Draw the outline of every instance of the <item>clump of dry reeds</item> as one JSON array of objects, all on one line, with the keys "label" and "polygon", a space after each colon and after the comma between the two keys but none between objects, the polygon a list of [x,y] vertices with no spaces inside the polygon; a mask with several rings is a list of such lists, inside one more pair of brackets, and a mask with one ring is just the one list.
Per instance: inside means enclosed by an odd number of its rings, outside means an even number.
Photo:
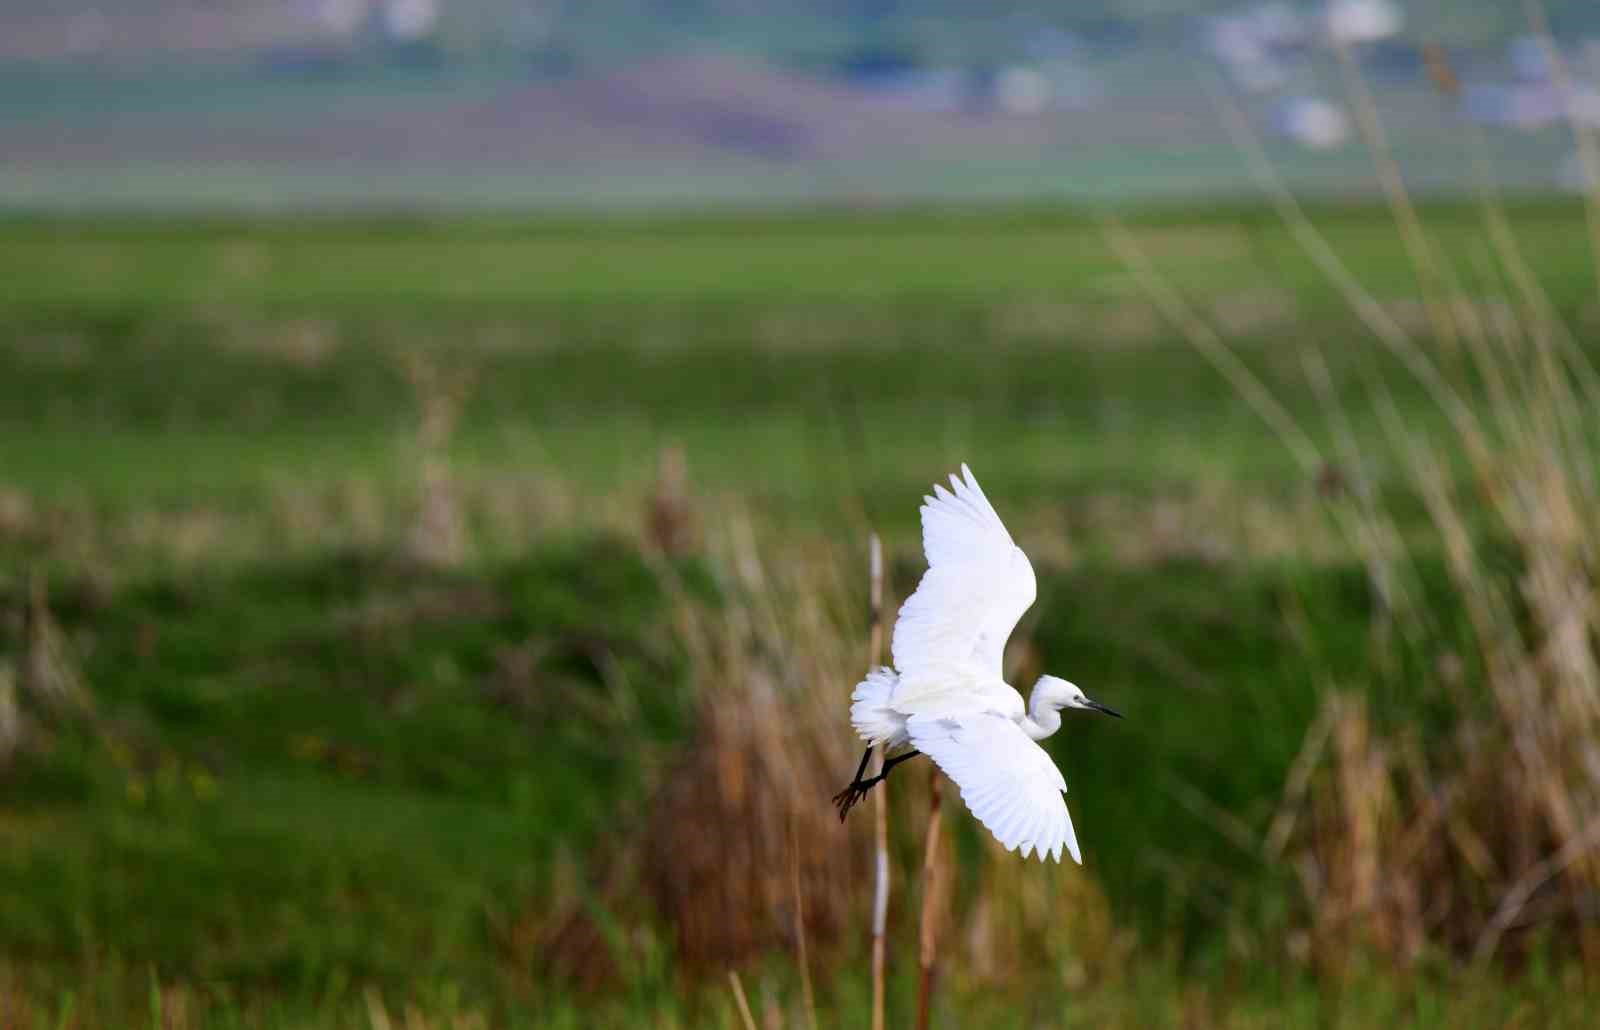
[{"label": "clump of dry reeds", "polygon": [[662,448],[658,456],[657,473],[647,515],[647,538],[657,549],[668,555],[679,555],[691,552],[695,546],[697,530],[696,519],[688,484],[687,459],[682,446],[674,444]]},{"label": "clump of dry reeds", "polygon": [[[1519,403],[1495,412],[1509,436],[1496,434],[1468,467],[1466,487],[1451,481],[1451,456],[1408,436],[1409,467],[1422,494],[1471,651],[1463,657],[1444,652],[1434,670],[1459,715],[1447,738],[1426,748],[1414,732],[1381,734],[1358,697],[1333,695],[1314,734],[1321,767],[1310,774],[1306,825],[1289,849],[1309,898],[1317,955],[1339,963],[1357,942],[1411,961],[1433,945],[1487,960],[1534,927],[1570,930],[1586,963],[1600,962],[1600,942],[1590,918],[1600,891],[1600,670],[1596,652],[1600,501],[1592,481],[1597,454],[1571,378],[1551,362]],[[1463,669],[1473,670],[1482,692],[1462,684]],[[1412,629],[1412,643],[1429,647],[1426,630]],[[1417,623],[1440,620],[1432,613],[1414,613]]]},{"label": "clump of dry reeds", "polygon": [[[1433,537],[1422,544],[1441,555],[1470,652],[1435,665],[1459,717],[1445,742],[1425,750],[1413,733],[1379,735],[1359,702],[1334,698],[1326,718],[1332,746],[1313,837],[1297,854],[1303,880],[1328,911],[1313,938],[1325,955],[1347,952],[1354,925],[1369,944],[1407,960],[1439,944],[1486,962],[1534,927],[1567,932],[1587,966],[1600,964],[1600,938],[1591,918],[1600,890],[1600,622],[1600,504],[1596,374],[1526,265],[1490,182],[1480,181],[1485,230],[1495,260],[1479,270],[1490,302],[1477,304],[1436,249],[1411,208],[1363,83],[1351,75],[1358,112],[1423,291],[1438,352],[1431,355],[1402,337],[1389,341],[1445,411],[1452,432],[1444,441],[1428,439],[1405,424],[1380,389],[1380,411],[1429,516]],[[1402,612],[1414,644],[1427,647],[1438,612]],[[1379,539],[1388,520],[1369,505],[1356,520],[1375,531],[1356,534],[1357,541]],[[1485,690],[1475,694],[1460,685],[1462,667],[1475,670]],[[1558,69],[1561,59],[1537,23]],[[1473,134],[1467,142],[1481,156],[1482,142]]]},{"label": "clump of dry reeds", "polygon": [[16,689],[15,675],[9,663],[0,664],[0,771],[6,767],[22,743],[23,727]]},{"label": "clump of dry reeds", "polygon": [[23,611],[23,640],[22,661],[18,681],[20,693],[55,711],[81,711],[87,708],[90,700],[65,637],[53,616],[49,603],[46,578],[36,571],[29,579],[28,592]]},{"label": "clump of dry reeds", "polygon": [[392,1015],[382,996],[375,989],[369,988],[364,992],[363,998],[368,1022],[372,1030],[389,1030],[402,1026],[407,1030],[473,1030],[481,1030],[488,1025],[487,1019],[481,1012],[473,1011],[434,1016],[431,1020],[417,1005],[410,1003],[405,1004],[398,1015]]},{"label": "clump of dry reeds", "polygon": [[[999,982],[1022,970],[1082,986],[1119,968],[1130,942],[1114,930],[1105,898],[1078,870],[1032,867],[993,847],[975,876],[955,875],[928,787],[932,766],[913,767],[874,791],[871,819],[838,820],[829,799],[858,763],[857,741],[847,725],[848,698],[875,651],[868,637],[887,638],[893,603],[861,604],[869,583],[884,593],[883,568],[845,543],[772,533],[738,510],[704,508],[706,563],[717,583],[714,601],[677,585],[676,565],[662,561],[657,568],[675,595],[675,631],[689,662],[697,710],[690,738],[661,772],[636,831],[556,888],[557,910],[511,932],[559,975],[595,988],[625,973],[660,943],[649,926],[669,933],[677,969],[712,977],[778,952],[793,956],[800,1009],[763,995],[753,1010],[811,1022],[810,961],[826,967],[853,935],[871,932],[874,954],[920,966],[919,1019],[929,1022],[934,983],[947,974],[957,983]],[[885,1025],[886,975],[874,961],[874,1025]],[[912,901],[887,920],[889,875]],[[1023,673],[1039,661],[1025,644],[1019,657]],[[877,634],[860,619],[864,608],[879,613]],[[901,825],[889,833],[889,807]]]},{"label": "clump of dry reeds", "polygon": [[1091,984],[1105,986],[1122,974],[1133,940],[1113,922],[1110,903],[1092,877],[1075,869],[1044,868],[1022,862],[985,836],[983,859],[978,878],[982,888],[963,904],[959,936],[951,942],[965,975],[979,983],[996,987],[1031,977],[1053,979],[1075,992]]},{"label": "clump of dry reeds", "polygon": [[675,935],[677,954],[690,964],[737,962],[797,939],[799,908],[804,910],[810,940],[826,943],[846,927],[855,892],[849,888],[860,865],[850,839],[826,802],[851,763],[849,734],[841,731],[841,702],[861,673],[860,635],[843,625],[860,602],[837,574],[843,563],[830,553],[787,555],[771,540],[763,548],[750,521],[734,516],[718,539],[711,559],[721,578],[721,603],[711,606],[682,601],[678,629],[688,648],[699,711],[694,735],[682,759],[666,776],[642,840],[645,884]]},{"label": "clump of dry reeds", "polygon": [[19,630],[20,645],[16,662],[0,662],[0,769],[38,736],[39,729],[61,721],[93,715],[93,699],[82,678],[71,642],[58,624],[51,609],[46,577],[36,570],[27,577],[15,623]]},{"label": "clump of dry reeds", "polygon": [[[658,569],[675,596],[675,632],[687,655],[696,711],[690,737],[664,769],[635,832],[604,856],[592,895],[622,922],[644,917],[635,904],[642,896],[671,937],[674,955],[688,973],[714,973],[762,955],[830,947],[851,924],[867,879],[861,839],[839,825],[829,800],[854,764],[842,704],[863,671],[859,597],[840,574],[849,565],[824,542],[763,539],[749,517],[737,512],[719,519],[707,533],[706,563],[716,576],[716,598],[707,600],[680,584],[671,564]],[[619,972],[627,937],[602,926],[594,907],[573,900],[583,891],[571,890],[561,910],[545,920],[536,950],[550,957],[553,972],[596,986]]]},{"label": "clump of dry reeds", "polygon": [[417,448],[418,453],[420,497],[416,519],[407,538],[407,554],[422,565],[453,568],[463,560],[468,543],[460,496],[449,462],[449,446],[474,379],[470,370],[446,370],[426,355],[412,353],[402,365],[412,387],[418,407]]},{"label": "clump of dry reeds", "polygon": [[[1372,390],[1409,487],[1427,507],[1427,530],[1401,535],[1379,499],[1319,356],[1306,365],[1327,406],[1339,456],[1341,489],[1328,495],[1329,506],[1370,573],[1383,632],[1374,635],[1374,677],[1394,676],[1400,649],[1430,660],[1436,682],[1407,685],[1447,696],[1456,721],[1442,735],[1381,728],[1358,690],[1330,692],[1286,784],[1284,804],[1265,841],[1267,858],[1292,862],[1306,899],[1305,954],[1324,968],[1341,969],[1359,952],[1376,950],[1403,963],[1440,950],[1488,961],[1538,927],[1561,935],[1592,969],[1600,960],[1600,933],[1592,917],[1600,898],[1600,518],[1597,375],[1531,274],[1491,183],[1480,180],[1487,257],[1469,293],[1458,265],[1439,253],[1408,196],[1371,97],[1350,54],[1339,53],[1353,105],[1420,289],[1427,345],[1365,290],[1288,192],[1237,108],[1220,97],[1230,132],[1297,241],[1370,331],[1444,415],[1448,433],[1429,438],[1403,421],[1381,381]],[[1331,466],[1309,434],[1150,265],[1129,232],[1112,223],[1109,238],[1151,297],[1281,437],[1309,475]],[[1415,571],[1421,561],[1442,561],[1449,589],[1447,603],[1424,606]],[[1469,125],[1467,144],[1478,169],[1487,168],[1482,141]]]}]

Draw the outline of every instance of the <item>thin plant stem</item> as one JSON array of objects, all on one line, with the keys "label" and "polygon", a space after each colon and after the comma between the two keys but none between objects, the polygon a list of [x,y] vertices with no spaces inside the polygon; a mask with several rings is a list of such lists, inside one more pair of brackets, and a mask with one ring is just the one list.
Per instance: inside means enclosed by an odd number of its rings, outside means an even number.
[{"label": "thin plant stem", "polygon": [[930,773],[930,804],[922,876],[922,893],[919,942],[919,984],[916,1026],[920,1030],[926,1030],[929,1025],[932,992],[937,954],[937,928],[939,884],[938,845],[941,826],[941,776],[935,767]]},{"label": "thin plant stem", "polygon": [[1457,344],[1457,329],[1448,307],[1439,298],[1440,268],[1395,159],[1373,96],[1346,42],[1336,37],[1334,48],[1356,116],[1357,124],[1363,136],[1400,237],[1416,276],[1424,308],[1435,337],[1448,351],[1453,352]]},{"label": "thin plant stem", "polygon": [[1318,448],[1287,409],[1273,396],[1271,391],[1233,352],[1210,325],[1200,318],[1158,272],[1135,238],[1119,220],[1109,216],[1101,226],[1108,244],[1154,305],[1188,340],[1195,349],[1213,366],[1272,429],[1306,474],[1314,474],[1322,467],[1322,458]]},{"label": "thin plant stem", "polygon": [[1482,463],[1485,447],[1476,417],[1458,391],[1447,381],[1438,368],[1393,317],[1357,279],[1308,216],[1266,154],[1260,140],[1243,113],[1212,77],[1202,80],[1221,114],[1223,124],[1234,144],[1247,161],[1252,174],[1301,249],[1339,293],[1360,320],[1426,390],[1449,419],[1476,462]]},{"label": "thin plant stem", "polygon": [[1593,851],[1600,842],[1600,818],[1592,821],[1583,833],[1571,839],[1560,851],[1537,863],[1507,891],[1490,922],[1478,939],[1472,959],[1479,965],[1485,964],[1495,953],[1504,935],[1515,923],[1537,890],[1559,875],[1567,868]]},{"label": "thin plant stem", "polygon": [[1565,100],[1573,95],[1571,74],[1564,57],[1552,36],[1543,0],[1524,0],[1524,10],[1533,34],[1539,41],[1550,67],[1551,79],[1564,103],[1574,136],[1583,184],[1586,218],[1590,234],[1596,286],[1600,288],[1600,145],[1593,130],[1574,114],[1573,105]]},{"label": "thin plant stem", "polygon": [[[885,1030],[885,989],[886,925],[889,894],[889,857],[888,853],[887,782],[881,782],[875,792],[874,813],[875,847],[875,879],[872,918],[872,968],[873,990],[872,1030]],[[884,640],[884,597],[882,544],[876,532],[869,535],[870,628],[869,639],[869,669],[876,668],[881,664]],[[878,747],[875,773],[880,772],[885,758],[884,748]]]},{"label": "thin plant stem", "polygon": [[738,1012],[745,1030],[756,1030],[756,1025],[747,998],[737,971],[730,969],[728,973],[731,990],[733,994]]},{"label": "thin plant stem", "polygon": [[392,1024],[381,996],[375,988],[369,987],[364,991],[364,999],[371,1030],[391,1030]]},{"label": "thin plant stem", "polygon": [[807,1020],[808,1030],[818,1030],[813,985],[809,967],[804,901],[801,889],[798,842],[791,817],[790,838],[791,862],[791,879],[796,927],[797,956],[800,972],[803,1004]]}]

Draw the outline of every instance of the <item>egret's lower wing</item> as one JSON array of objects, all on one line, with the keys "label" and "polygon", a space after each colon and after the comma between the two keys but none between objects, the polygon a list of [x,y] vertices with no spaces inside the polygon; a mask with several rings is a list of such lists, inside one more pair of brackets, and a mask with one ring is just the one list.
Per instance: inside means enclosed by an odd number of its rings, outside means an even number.
[{"label": "egret's lower wing", "polygon": [[931,758],[958,787],[965,803],[975,816],[1007,850],[1019,850],[1024,859],[1036,851],[1041,859],[1047,854],[1059,861],[1063,849],[1081,865],[1079,848],[1063,795],[1066,789],[1063,778],[1048,754],[1009,717],[995,712],[972,711],[964,714],[920,715],[908,719],[907,727],[913,745]]}]

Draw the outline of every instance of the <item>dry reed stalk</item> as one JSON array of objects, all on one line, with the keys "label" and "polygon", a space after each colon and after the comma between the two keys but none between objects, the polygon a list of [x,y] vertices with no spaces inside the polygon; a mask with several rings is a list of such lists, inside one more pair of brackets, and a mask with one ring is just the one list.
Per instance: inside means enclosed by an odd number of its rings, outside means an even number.
[{"label": "dry reed stalk", "polygon": [[730,968],[728,975],[730,985],[736,1004],[737,1010],[745,1030],[756,1030],[756,1024],[738,973]]},{"label": "dry reed stalk", "polygon": [[20,709],[17,703],[15,678],[10,665],[0,663],[0,771],[4,770],[22,742],[23,732]]},{"label": "dry reed stalk", "polygon": [[417,444],[421,498],[416,520],[408,536],[408,554],[422,564],[444,568],[458,566],[466,551],[466,528],[459,491],[451,471],[448,449],[475,377],[470,369],[444,373],[429,357],[417,352],[406,356],[403,366],[418,406]]},{"label": "dry reed stalk", "polygon": [[[692,598],[664,574],[675,597],[676,634],[686,650],[699,705],[692,744],[670,770],[654,798],[641,840],[643,886],[676,935],[676,953],[690,968],[744,961],[777,945],[792,947],[800,909],[804,911],[808,952],[816,941],[825,944],[846,926],[853,907],[851,895],[838,889],[860,856],[841,844],[829,807],[815,802],[832,794],[830,772],[848,763],[848,741],[838,733],[837,695],[816,686],[859,679],[859,637],[845,629],[846,613],[854,606],[839,570],[846,564],[822,542],[760,540],[749,518],[733,513],[708,536],[708,564],[721,578],[720,601],[712,605]],[[800,904],[795,906],[795,862],[798,866]]]},{"label": "dry reed stalk", "polygon": [[[1304,884],[1318,960],[1338,967],[1357,949],[1376,949],[1408,961],[1431,940],[1488,961],[1516,926],[1557,923],[1573,930],[1585,961],[1600,961],[1600,935],[1584,918],[1600,888],[1600,667],[1600,490],[1596,484],[1595,371],[1532,276],[1487,173],[1486,147],[1471,128],[1480,197],[1497,266],[1481,268],[1479,281],[1510,284],[1521,308],[1469,299],[1451,265],[1436,256],[1395,165],[1372,97],[1348,52],[1340,52],[1341,66],[1393,217],[1419,281],[1433,334],[1448,351],[1459,341],[1487,400],[1485,413],[1355,280],[1285,186],[1240,110],[1213,87],[1226,127],[1297,242],[1358,316],[1447,414],[1455,437],[1442,444],[1415,436],[1380,382],[1372,384],[1382,422],[1422,500],[1487,693],[1457,695],[1458,720],[1445,744],[1424,750],[1412,733],[1379,733],[1360,699],[1333,693],[1307,737],[1266,842],[1268,854],[1290,856]],[[1378,505],[1362,502],[1339,515],[1377,586],[1407,564],[1403,541]],[[1560,78],[1565,73],[1537,0],[1524,0],[1528,15]],[[1198,347],[1214,343],[1215,334],[1169,302],[1165,309]],[[1415,648],[1443,628],[1424,612],[1405,636]],[[1326,407],[1334,395],[1324,364],[1307,364]],[[1580,157],[1588,169],[1600,165],[1592,134],[1579,130]],[[1343,419],[1334,425],[1345,463],[1359,469]],[[1454,482],[1459,455],[1468,459],[1473,481],[1464,497]],[[1598,244],[1596,194],[1592,180],[1587,213]],[[1514,569],[1483,543],[1514,554]]]},{"label": "dry reed stalk", "polygon": [[1405,184],[1372,95],[1347,42],[1335,35],[1334,48],[1356,116],[1356,122],[1365,142],[1419,286],[1424,307],[1434,338],[1452,354],[1457,346],[1457,327],[1451,316],[1451,309],[1439,296],[1443,273]]},{"label": "dry reed stalk", "polygon": [[802,931],[807,960],[830,947],[860,913],[861,894],[844,889],[864,860],[862,850],[840,834],[830,806],[818,802],[833,794],[832,773],[850,760],[848,739],[839,733],[837,695],[817,685],[855,682],[860,674],[859,592],[846,588],[848,563],[826,540],[762,537],[747,515],[726,509],[707,525],[705,567],[717,581],[716,600],[689,589],[669,562],[655,564],[664,589],[672,600],[673,634],[685,657],[697,714],[689,743],[664,769],[639,821],[642,829],[597,862],[592,894],[617,919],[640,926],[634,938],[608,937],[579,897],[570,897],[554,912],[529,917],[532,929],[509,929],[559,975],[594,988],[619,975],[630,958],[614,946],[632,947],[658,921],[671,933],[674,957],[688,975],[715,974],[778,949],[792,949]]},{"label": "dry reed stalk", "polygon": [[[874,888],[872,912],[872,949],[871,960],[873,987],[872,1030],[885,1030],[885,993],[886,927],[889,893],[889,866],[886,785],[879,782],[874,803]],[[873,670],[881,664],[884,642],[884,572],[881,540],[874,531],[869,537],[869,590],[870,618],[868,668]],[[879,747],[873,775],[881,771],[885,755]]]},{"label": "dry reed stalk", "polygon": [[1422,54],[1426,73],[1437,91],[1451,100],[1459,100],[1461,93],[1461,85],[1458,77],[1443,46],[1433,40],[1422,44]]},{"label": "dry reed stalk", "polygon": [[1109,216],[1102,222],[1102,231],[1109,245],[1155,307],[1185,336],[1188,341],[1229,383],[1273,430],[1306,472],[1314,473],[1324,465],[1318,449],[1291,414],[1223,341],[1214,329],[1201,318],[1159,274],[1136,239],[1119,220]]},{"label": "dry reed stalk", "polygon": [[[1576,106],[1569,103],[1564,105],[1569,123],[1575,137],[1581,172],[1584,177],[1584,193],[1586,217],[1591,240],[1593,270],[1596,277],[1596,286],[1600,289],[1600,144],[1593,129],[1576,112]],[[1561,97],[1574,96],[1572,76],[1565,59],[1550,30],[1544,3],[1540,0],[1524,0],[1524,11],[1533,34],[1543,49],[1550,69],[1552,81]]]},{"label": "dry reed stalk", "polygon": [[1474,458],[1482,451],[1481,434],[1474,414],[1462,396],[1406,330],[1360,282],[1307,215],[1272,162],[1246,115],[1213,78],[1206,79],[1204,85],[1221,114],[1224,126],[1236,149],[1245,157],[1251,173],[1299,247],[1334,288],[1356,316],[1426,390],[1449,419]]},{"label": "dry reed stalk", "polygon": [[364,991],[364,1000],[367,1011],[369,1023],[373,1030],[392,1030],[392,1025],[385,1005],[381,996],[375,988],[369,987]]},{"label": "dry reed stalk", "polygon": [[[1522,315],[1537,335],[1551,334],[1562,350],[1566,365],[1571,369],[1582,395],[1590,406],[1600,402],[1600,377],[1569,329],[1561,320],[1526,259],[1516,238],[1493,176],[1488,144],[1482,127],[1469,119],[1465,121],[1475,187],[1494,255],[1511,284],[1522,307]],[[1503,341],[1512,339],[1518,326],[1512,322],[1494,326]],[[1521,370],[1508,350],[1506,357],[1513,373]]]},{"label": "dry reed stalk", "polygon": [[1375,639],[1385,637],[1390,624],[1397,625],[1402,637],[1414,645],[1421,640],[1427,618],[1425,608],[1417,603],[1416,572],[1399,528],[1369,476],[1351,421],[1339,403],[1336,388],[1325,358],[1318,352],[1308,351],[1302,354],[1302,365],[1330,427],[1345,489],[1333,500],[1353,503],[1330,503],[1337,525],[1347,540],[1354,539],[1378,605],[1372,621]]},{"label": "dry reed stalk", "polygon": [[941,776],[935,767],[930,773],[929,810],[922,875],[922,893],[919,938],[919,984],[916,1026],[921,1030],[928,1030],[932,993],[937,955],[937,924],[941,880],[938,862],[938,844],[941,827]]},{"label": "dry reed stalk", "polygon": [[18,695],[57,713],[72,711],[84,712],[89,709],[91,700],[71,655],[69,645],[51,613],[46,576],[36,569],[29,574],[27,598],[23,608],[23,649],[17,685]]},{"label": "dry reed stalk", "polygon": [[687,482],[687,461],[683,447],[674,444],[662,448],[658,456],[656,483],[650,499],[647,521],[647,537],[659,550],[668,555],[681,555],[693,549],[695,520]]},{"label": "dry reed stalk", "polygon": [[[1356,949],[1375,948],[1409,962],[1432,940],[1487,961],[1514,925],[1578,912],[1600,883],[1595,857],[1600,804],[1593,782],[1592,741],[1600,730],[1600,672],[1594,652],[1595,526],[1600,506],[1581,468],[1594,460],[1580,445],[1568,383],[1547,368],[1528,383],[1530,409],[1519,415],[1511,404],[1498,414],[1508,422],[1477,470],[1488,487],[1463,500],[1453,482],[1451,456],[1414,435],[1381,386],[1379,410],[1423,500],[1489,690],[1485,700],[1465,695],[1449,747],[1428,760],[1414,740],[1379,737],[1356,702],[1335,697],[1324,714],[1332,723],[1331,772],[1309,789],[1299,761],[1286,794],[1302,797],[1317,814],[1293,851],[1314,917],[1312,936],[1319,961],[1339,969]],[[1496,569],[1480,544],[1486,517],[1492,534],[1513,545],[1523,566],[1517,577]],[[1295,832],[1293,817],[1281,812],[1271,837],[1276,848]],[[1373,535],[1354,534],[1357,551],[1371,553]],[[1306,755],[1321,750],[1308,738]]]},{"label": "dry reed stalk", "polygon": [[791,827],[791,876],[793,891],[794,917],[796,926],[797,959],[800,970],[803,1004],[809,1030],[817,1030],[816,1008],[807,947],[804,900],[800,887],[798,852],[798,843]]},{"label": "dry reed stalk", "polygon": [[[1594,481],[1593,370],[1533,280],[1492,190],[1482,191],[1491,238],[1531,320],[1482,319],[1453,276],[1436,263],[1388,153],[1374,105],[1356,82],[1363,132],[1375,154],[1394,216],[1425,289],[1436,336],[1459,334],[1488,393],[1491,434],[1454,385],[1355,282],[1272,170],[1239,111],[1227,104],[1227,123],[1299,242],[1369,326],[1440,404],[1474,470],[1477,489],[1469,502],[1455,496],[1450,455],[1413,437],[1381,384],[1375,385],[1386,427],[1405,457],[1425,503],[1490,687],[1491,712],[1479,714],[1465,697],[1452,751],[1430,762],[1413,739],[1384,740],[1374,731],[1359,700],[1334,695],[1309,734],[1266,843],[1269,854],[1293,853],[1314,919],[1313,940],[1320,960],[1341,967],[1354,950],[1374,947],[1409,961],[1433,938],[1488,960],[1514,925],[1582,911],[1600,887],[1600,801],[1593,741],[1600,732],[1600,665],[1595,655],[1600,506]],[[1406,557],[1389,518],[1373,503],[1343,514],[1343,524],[1375,575]],[[1518,580],[1494,569],[1480,552],[1478,524],[1485,513],[1500,536],[1514,544],[1525,566]],[[1199,349],[1214,348],[1215,334],[1169,297],[1162,307]],[[1600,958],[1600,936],[1572,917],[1586,959]],[[1325,404],[1333,395],[1324,365],[1309,366]],[[1351,433],[1336,424],[1344,457],[1353,469]],[[1332,772],[1312,777],[1326,753]],[[1304,806],[1319,814],[1307,821],[1295,817]],[[1492,913],[1482,903],[1500,885]],[[1240,392],[1261,411],[1252,387]]]}]

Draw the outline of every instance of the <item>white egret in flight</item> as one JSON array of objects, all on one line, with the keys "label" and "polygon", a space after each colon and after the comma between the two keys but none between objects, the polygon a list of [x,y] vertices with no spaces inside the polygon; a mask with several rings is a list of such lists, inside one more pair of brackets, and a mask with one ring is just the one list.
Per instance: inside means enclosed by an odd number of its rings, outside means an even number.
[{"label": "white egret in flight", "polygon": [[[1018,691],[1004,681],[1002,663],[1005,644],[1017,622],[1037,597],[1032,565],[1013,540],[966,465],[948,490],[937,483],[921,509],[924,549],[929,568],[899,613],[892,637],[893,668],[876,668],[854,689],[851,724],[868,745],[851,784],[834,798],[841,818],[898,764],[926,753],[957,786],[968,808],[1006,849],[1060,860],[1062,849],[1081,865],[1081,856],[1063,794],[1067,790],[1061,773],[1038,742],[1060,729],[1062,708],[1088,709],[1121,718],[1118,712],[1090,699],[1074,684],[1049,675],[1039,677],[1026,708]],[[875,777],[862,779],[873,746],[896,753]]]}]

